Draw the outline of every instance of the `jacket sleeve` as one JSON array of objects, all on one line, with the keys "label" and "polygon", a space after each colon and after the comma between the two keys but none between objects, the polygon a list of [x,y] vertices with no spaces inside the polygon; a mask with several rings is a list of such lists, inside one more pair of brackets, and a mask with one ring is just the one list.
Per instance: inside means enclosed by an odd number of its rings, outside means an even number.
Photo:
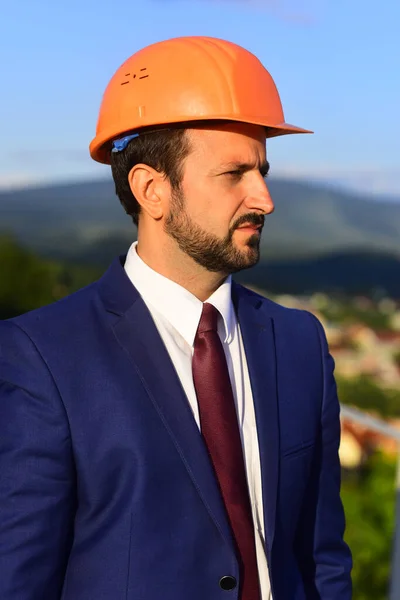
[{"label": "jacket sleeve", "polygon": [[65,571],[71,544],[75,506],[74,489],[74,472],[68,423],[56,385],[44,361],[28,336],[15,323],[3,321],[0,326],[0,600],[60,600]]},{"label": "jacket sleeve", "polygon": [[340,495],[341,473],[338,453],[340,440],[340,408],[334,376],[334,361],[329,351],[325,333],[321,324],[313,315],[309,314],[317,328],[321,354],[321,361],[323,373],[323,393],[319,436],[314,456],[311,474],[300,517],[296,541],[296,550],[305,587],[307,600],[350,600],[352,596],[352,587],[351,576],[352,562],[351,553],[343,538],[345,527],[344,513]]}]

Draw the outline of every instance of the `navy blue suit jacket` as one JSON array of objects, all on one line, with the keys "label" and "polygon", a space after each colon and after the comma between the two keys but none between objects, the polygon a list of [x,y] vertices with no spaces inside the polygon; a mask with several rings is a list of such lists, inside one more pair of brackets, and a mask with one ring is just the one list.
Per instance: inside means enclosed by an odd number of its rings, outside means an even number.
[{"label": "navy blue suit jacket", "polygon": [[[239,579],[238,565],[225,512],[205,447],[179,380],[147,308],[124,272],[122,259],[117,259],[99,281],[60,302],[0,324],[0,600],[237,600],[239,590],[224,591],[218,581],[227,574]],[[244,340],[254,399],[260,450],[267,552],[274,600],[351,599],[351,557],[343,540],[344,518],[340,499],[339,434],[339,407],[333,375],[333,366],[322,327],[308,312],[286,309],[236,284],[233,297]]]}]

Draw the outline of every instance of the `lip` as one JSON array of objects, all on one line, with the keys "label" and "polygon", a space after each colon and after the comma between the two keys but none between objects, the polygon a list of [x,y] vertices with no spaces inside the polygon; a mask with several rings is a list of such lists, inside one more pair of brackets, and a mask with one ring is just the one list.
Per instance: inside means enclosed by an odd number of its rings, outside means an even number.
[{"label": "lip", "polygon": [[237,228],[238,230],[247,231],[253,231],[253,232],[257,231],[257,232],[261,230],[261,226],[260,225],[256,225],[248,224],[246,225],[244,225]]}]

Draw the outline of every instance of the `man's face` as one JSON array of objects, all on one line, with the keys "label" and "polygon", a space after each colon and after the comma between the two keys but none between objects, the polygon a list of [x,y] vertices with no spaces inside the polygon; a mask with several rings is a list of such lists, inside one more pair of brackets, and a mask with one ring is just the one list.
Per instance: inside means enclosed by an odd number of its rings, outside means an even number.
[{"label": "man's face", "polygon": [[271,213],[274,207],[265,182],[269,166],[266,160],[265,140],[265,128],[241,123],[229,123],[210,129],[199,128],[188,130],[191,151],[184,163],[181,188],[173,193],[169,213],[164,224],[165,231],[176,240],[180,249],[209,271],[229,274],[255,265],[259,259],[259,245],[265,215]]}]

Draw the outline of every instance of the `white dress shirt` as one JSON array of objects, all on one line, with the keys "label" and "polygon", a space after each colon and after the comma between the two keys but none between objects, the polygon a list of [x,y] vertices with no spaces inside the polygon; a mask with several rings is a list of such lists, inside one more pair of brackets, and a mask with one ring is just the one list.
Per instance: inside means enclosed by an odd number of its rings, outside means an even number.
[{"label": "white dress shirt", "polygon": [[[231,277],[226,280],[206,301],[215,306],[221,315],[218,325],[218,333],[224,349],[236,405],[251,504],[255,533],[257,560],[261,590],[261,600],[271,600],[270,584],[265,547],[265,537],[259,449],[254,407],[251,386],[242,338],[231,298]],[[145,264],[136,251],[137,241],[129,249],[125,265],[125,271],[147,306],[168,352],[188,399],[195,421],[200,429],[198,404],[192,374],[192,360],[195,337],[202,311],[203,303],[183,287],[158,273]]]}]

